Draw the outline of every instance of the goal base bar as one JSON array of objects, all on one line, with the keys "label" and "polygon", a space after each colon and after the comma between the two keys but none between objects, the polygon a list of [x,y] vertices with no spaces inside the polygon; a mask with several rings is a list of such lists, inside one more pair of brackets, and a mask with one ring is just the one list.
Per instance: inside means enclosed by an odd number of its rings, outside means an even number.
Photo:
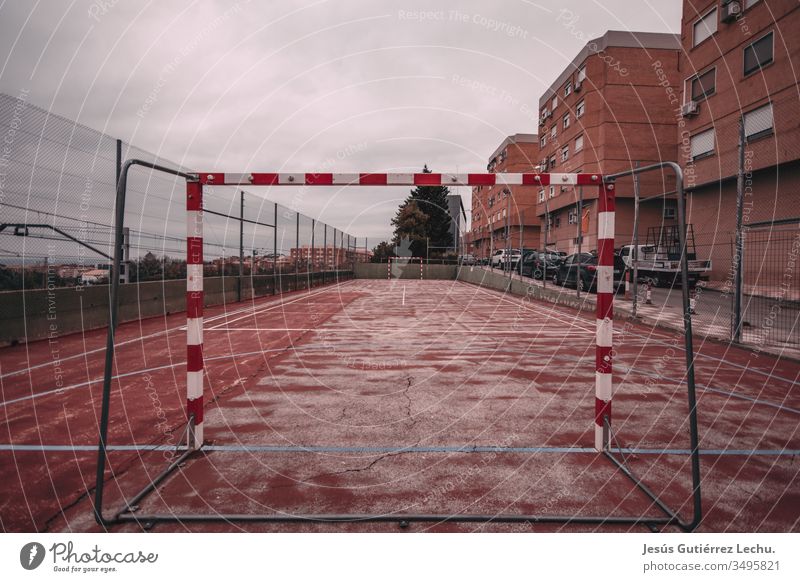
[{"label": "goal base bar", "polygon": [[692,532],[699,523],[698,518],[687,524],[620,461],[607,448],[603,453],[655,506],[663,512],[665,516],[627,516],[507,514],[356,514],[347,513],[337,514],[228,514],[215,512],[211,514],[137,514],[138,505],[168,477],[184,464],[194,453],[201,453],[202,449],[188,448],[155,477],[138,493],[125,503],[112,519],[103,518],[101,508],[96,508],[97,521],[107,527],[127,523],[135,523],[146,529],[160,523],[206,523],[210,522],[291,523],[396,523],[401,527],[414,523],[552,523],[592,525],[642,525],[657,533],[660,527],[675,526],[686,532]]}]

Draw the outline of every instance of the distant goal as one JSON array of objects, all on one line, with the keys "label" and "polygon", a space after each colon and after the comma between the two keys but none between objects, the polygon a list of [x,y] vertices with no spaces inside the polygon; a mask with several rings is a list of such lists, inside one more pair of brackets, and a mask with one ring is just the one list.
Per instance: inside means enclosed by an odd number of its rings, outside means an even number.
[{"label": "distant goal", "polygon": [[387,265],[387,279],[424,279],[424,269],[422,257],[389,257]]}]

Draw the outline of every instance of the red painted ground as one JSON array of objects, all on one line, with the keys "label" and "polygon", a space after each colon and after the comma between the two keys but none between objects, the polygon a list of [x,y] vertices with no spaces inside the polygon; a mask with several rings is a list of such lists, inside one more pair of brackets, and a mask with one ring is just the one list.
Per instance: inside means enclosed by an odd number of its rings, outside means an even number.
[{"label": "red painted ground", "polygon": [[[594,317],[449,281],[351,281],[340,285],[208,311],[204,337],[208,376],[206,426],[207,443],[228,448],[196,456],[143,503],[141,512],[302,513],[537,513],[659,515],[620,473],[596,454],[573,449],[591,447],[594,399]],[[9,450],[8,445],[96,445],[105,334],[99,331],[0,350],[0,390],[0,526],[5,530],[96,530],[88,496],[94,487],[95,453],[81,450]],[[698,346],[699,422],[703,449],[742,451],[735,454],[705,454],[702,459],[705,518],[701,531],[798,531],[800,515],[798,471],[800,400],[798,363],[710,343]],[[178,444],[183,420],[185,331],[183,314],[121,326],[110,438],[111,445]],[[684,449],[688,446],[682,338],[659,330],[618,323],[613,426],[621,445],[645,449]],[[111,513],[164,467],[169,452],[112,452],[105,513]],[[676,508],[689,500],[688,455],[667,453],[629,455],[630,466]],[[389,524],[158,525],[157,530],[395,531],[397,525]],[[411,530],[463,531],[624,530],[628,527],[539,525],[414,524]],[[536,452],[453,452],[452,447],[544,447]],[[323,452],[258,451],[249,446],[333,447]],[[363,447],[417,447],[412,451],[362,451]],[[63,377],[55,378],[52,352],[57,347]]]}]

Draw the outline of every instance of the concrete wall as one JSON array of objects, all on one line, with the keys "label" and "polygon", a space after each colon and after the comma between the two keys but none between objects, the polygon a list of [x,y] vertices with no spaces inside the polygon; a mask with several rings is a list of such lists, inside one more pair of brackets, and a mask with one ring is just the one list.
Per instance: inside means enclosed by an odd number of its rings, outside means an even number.
[{"label": "concrete wall", "polygon": [[477,285],[484,288],[543,301],[574,308],[579,310],[583,309],[594,311],[596,306],[592,303],[585,303],[576,297],[574,293],[565,293],[563,288],[544,288],[534,285],[527,279],[520,280],[519,277],[510,278],[499,273],[494,273],[488,270],[477,267],[464,267],[458,273],[458,280],[464,282]]},{"label": "concrete wall", "polygon": [[[388,279],[388,265],[385,263],[357,263],[355,266],[355,278],[360,279]],[[456,274],[458,267],[455,265],[433,265],[423,265],[422,275],[423,279],[440,279],[451,280],[456,278]],[[393,275],[394,278],[406,279],[420,279],[420,269],[418,263],[412,263],[407,265],[403,265],[399,276]]]},{"label": "concrete wall", "polygon": [[[108,325],[110,285],[58,288],[50,290],[31,290],[0,293],[0,345],[37,340],[104,327]],[[119,322],[133,321],[185,311],[185,280],[169,280],[120,285]],[[242,280],[242,300],[273,294],[273,292],[287,292],[353,278],[351,271],[334,272],[278,276],[277,287],[271,275],[248,277]],[[239,298],[238,279],[234,277],[207,277],[204,281],[204,302],[206,306],[235,303]]]}]

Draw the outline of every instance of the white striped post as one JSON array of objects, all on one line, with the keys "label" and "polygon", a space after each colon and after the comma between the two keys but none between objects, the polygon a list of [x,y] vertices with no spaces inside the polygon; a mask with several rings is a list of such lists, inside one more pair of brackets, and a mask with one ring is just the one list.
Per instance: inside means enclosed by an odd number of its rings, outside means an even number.
[{"label": "white striped post", "polygon": [[188,447],[196,449],[203,444],[203,397],[204,375],[203,350],[203,226],[202,203],[202,184],[198,181],[188,181],[187,186],[186,199],[187,221],[187,291],[186,296],[187,318],[187,417],[194,420],[193,430],[189,432]]},{"label": "white striped post", "polygon": [[596,338],[595,417],[595,448],[599,451],[605,450],[609,444],[608,426],[611,420],[611,405],[613,393],[612,374],[613,340],[614,256],[615,202],[614,184],[603,184],[600,187],[598,203],[598,243]]}]

